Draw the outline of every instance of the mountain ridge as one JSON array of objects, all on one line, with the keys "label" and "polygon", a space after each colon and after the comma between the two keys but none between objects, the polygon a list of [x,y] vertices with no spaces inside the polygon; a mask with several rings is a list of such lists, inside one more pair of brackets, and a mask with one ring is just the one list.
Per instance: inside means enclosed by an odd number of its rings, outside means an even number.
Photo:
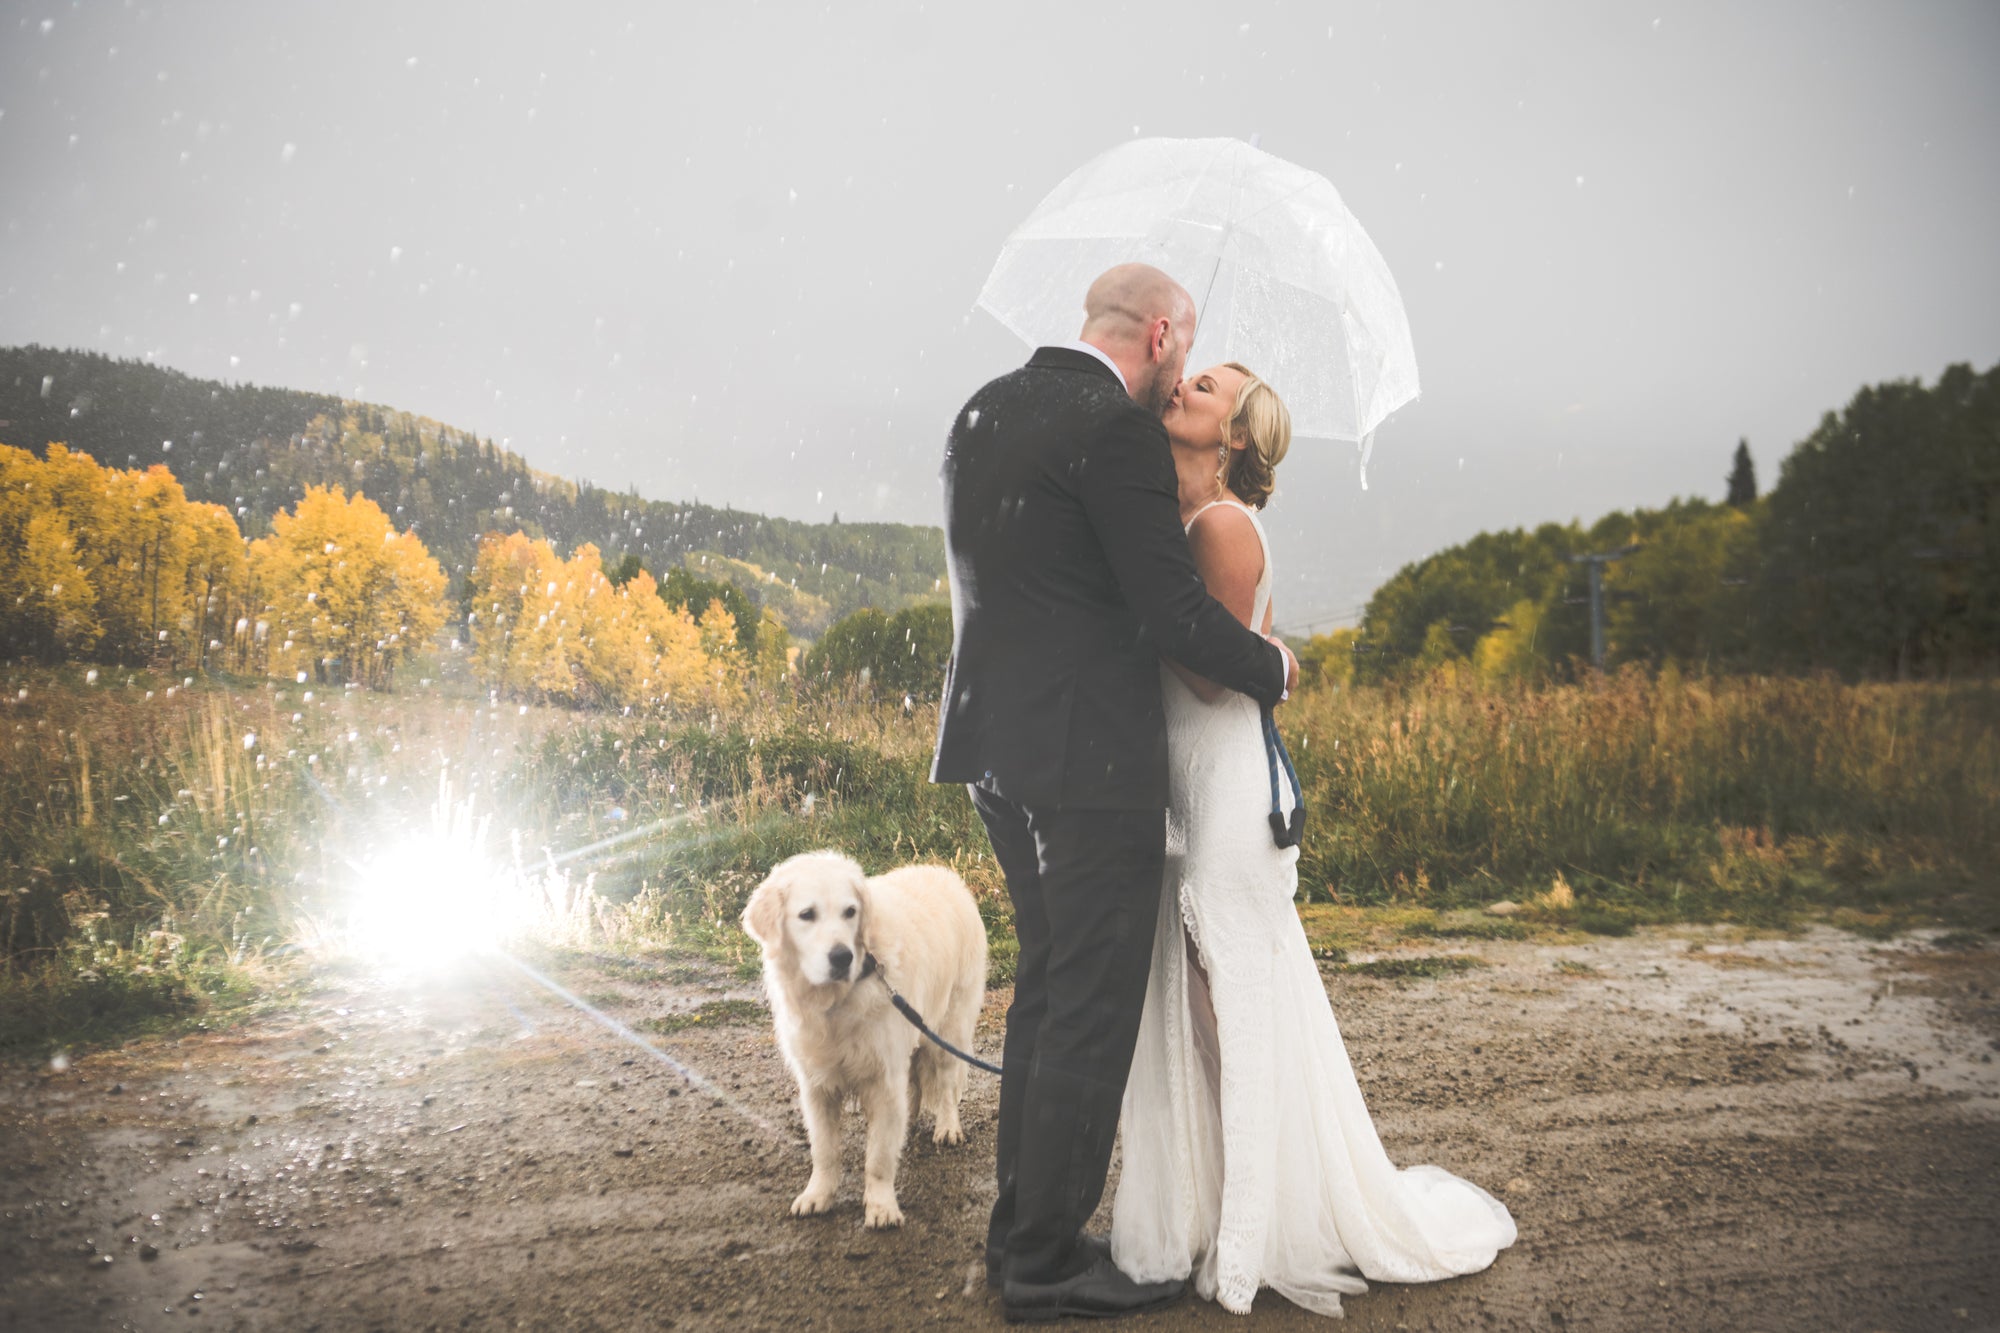
[{"label": "mountain ridge", "polygon": [[890,523],[810,523],[693,502],[650,500],[536,468],[521,455],[446,423],[398,409],[305,391],[201,379],[170,368],[93,352],[26,345],[0,348],[0,441],[44,455],[49,443],[63,443],[109,467],[168,465],[191,499],[227,506],[248,539],[268,531],[271,515],[294,504],[310,484],[365,492],[422,541],[460,584],[483,533],[520,530],[569,551],[587,542],[598,546],[609,567],[630,553],[657,573],[682,563],[710,578],[725,578],[780,614],[794,633],[815,637],[832,619],[869,605],[891,611],[942,596],[945,567],[942,530]]}]

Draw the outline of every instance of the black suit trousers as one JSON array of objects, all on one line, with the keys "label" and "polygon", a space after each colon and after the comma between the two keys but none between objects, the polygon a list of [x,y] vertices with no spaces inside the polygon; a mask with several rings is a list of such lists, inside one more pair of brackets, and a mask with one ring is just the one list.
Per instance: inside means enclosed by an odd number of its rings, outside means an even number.
[{"label": "black suit trousers", "polygon": [[1102,1198],[1148,981],[1164,866],[1165,812],[1054,808],[1017,804],[976,785],[970,791],[1009,886],[1020,953],[1005,1039],[997,1143],[998,1195],[987,1234],[989,1250],[1004,1254],[1003,1273],[1011,1281],[1056,1282],[1084,1266],[1074,1242]]}]

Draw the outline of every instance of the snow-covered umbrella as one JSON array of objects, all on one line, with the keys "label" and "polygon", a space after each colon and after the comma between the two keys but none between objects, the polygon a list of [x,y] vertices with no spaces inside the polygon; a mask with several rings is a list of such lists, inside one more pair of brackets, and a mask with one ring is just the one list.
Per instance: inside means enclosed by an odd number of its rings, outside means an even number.
[{"label": "snow-covered umbrella", "polygon": [[1236,139],[1147,139],[1129,141],[1088,162],[1060,183],[1007,239],[977,303],[1032,346],[1069,340],[1080,326],[1082,297],[1095,276],[1118,262],[1146,261],[1174,276],[1193,295],[1201,312],[1189,369],[1225,360],[1240,360],[1273,385],[1288,403],[1296,435],[1356,442],[1365,461],[1374,428],[1418,393],[1418,375],[1408,323],[1394,279],[1374,244],[1325,177]]}]

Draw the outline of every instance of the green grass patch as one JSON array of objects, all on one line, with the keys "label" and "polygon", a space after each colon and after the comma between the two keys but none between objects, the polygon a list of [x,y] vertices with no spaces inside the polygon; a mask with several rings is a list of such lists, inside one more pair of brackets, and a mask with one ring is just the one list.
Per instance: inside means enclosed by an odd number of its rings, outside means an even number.
[{"label": "green grass patch", "polygon": [[1878,941],[1889,941],[1921,922],[1895,910],[1867,911],[1850,907],[1838,907],[1828,915],[1829,923],[1844,931]]},{"label": "green grass patch", "polygon": [[1003,922],[999,932],[989,929],[988,940],[988,967],[987,984],[989,988],[1012,985],[1016,977],[1019,957],[1019,947],[1010,925]]},{"label": "green grass patch", "polygon": [[[555,966],[562,972],[583,975],[595,975],[640,985],[696,985],[718,981],[716,970],[687,958],[661,952],[657,960],[603,953],[585,953],[563,950]],[[615,1003],[629,1002],[628,998],[617,992],[601,992]]]},{"label": "green grass patch", "polygon": [[1347,954],[1391,947],[1408,940],[1433,937],[1439,929],[1440,914],[1428,907],[1391,906],[1359,907],[1322,903],[1307,903],[1297,909],[1310,947],[1318,958],[1345,958]]},{"label": "green grass patch", "polygon": [[1632,909],[1613,906],[1585,905],[1577,911],[1576,918],[1578,927],[1587,933],[1616,937],[1630,935],[1640,920],[1640,914]]},{"label": "green grass patch", "polygon": [[225,963],[174,961],[155,963],[105,957],[85,966],[57,960],[0,973],[0,1054],[38,1056],[116,1044],[129,1039],[226,1022],[269,996],[272,991],[243,969]]},{"label": "green grass patch", "polygon": [[1489,966],[1484,960],[1468,955],[1415,955],[1380,958],[1365,962],[1345,962],[1337,964],[1334,970],[1349,974],[1395,981],[1433,979]]},{"label": "green grass patch", "polygon": [[1513,941],[1528,939],[1538,932],[1535,925],[1517,918],[1490,916],[1479,910],[1460,910],[1438,913],[1434,922],[1426,928],[1411,927],[1410,935],[1427,935],[1440,938]]},{"label": "green grass patch", "polygon": [[769,1021],[769,1011],[762,1003],[748,1000],[731,999],[709,1002],[692,1011],[641,1020],[636,1026],[661,1035],[673,1035],[699,1029],[762,1024]]}]

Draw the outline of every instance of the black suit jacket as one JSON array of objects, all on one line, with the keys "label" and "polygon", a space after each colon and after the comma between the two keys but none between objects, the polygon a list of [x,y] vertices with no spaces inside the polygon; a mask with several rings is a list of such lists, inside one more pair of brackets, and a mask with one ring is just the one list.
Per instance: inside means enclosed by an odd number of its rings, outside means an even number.
[{"label": "black suit jacket", "polygon": [[1111,809],[1155,809],[1167,805],[1166,737],[1159,677],[1162,656],[1269,705],[1284,689],[1284,655],[1209,596],[1196,570],[1181,523],[1170,447],[1161,423],[1135,405],[1109,367],[1083,351],[1045,346],[1022,368],[988,383],[969,400],[950,432],[943,472],[955,634],[932,776],[934,782],[976,782],[1019,804]]}]

